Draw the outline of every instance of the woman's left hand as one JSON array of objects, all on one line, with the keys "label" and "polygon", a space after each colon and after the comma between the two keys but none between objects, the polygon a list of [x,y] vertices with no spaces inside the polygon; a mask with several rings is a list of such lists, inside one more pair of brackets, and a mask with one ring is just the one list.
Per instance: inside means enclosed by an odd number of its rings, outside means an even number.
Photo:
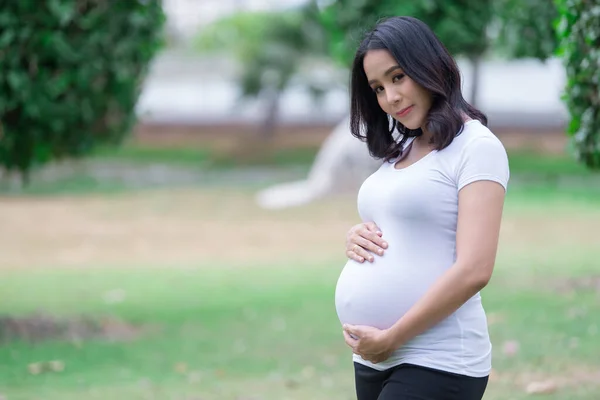
[{"label": "woman's left hand", "polygon": [[344,337],[346,342],[352,349],[354,353],[366,360],[374,363],[378,363],[386,360],[392,354],[395,349],[393,346],[390,336],[389,331],[367,326],[356,326],[345,324],[343,328]]}]

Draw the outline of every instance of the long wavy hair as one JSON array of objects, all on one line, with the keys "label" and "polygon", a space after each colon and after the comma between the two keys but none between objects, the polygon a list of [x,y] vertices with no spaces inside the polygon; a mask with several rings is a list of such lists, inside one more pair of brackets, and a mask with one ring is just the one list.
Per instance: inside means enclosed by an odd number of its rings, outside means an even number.
[{"label": "long wavy hair", "polygon": [[[351,99],[351,119],[350,124],[352,135],[367,142],[369,151],[373,157],[389,160],[401,155],[403,146],[409,137],[422,135],[422,129],[410,130],[396,120],[386,114],[379,106],[376,95],[370,87],[363,66],[364,57],[368,51],[384,49],[390,52],[406,75],[432,94],[432,104],[425,121],[425,130],[432,134],[432,144],[435,149],[441,150],[448,146],[456,136],[460,134],[464,123],[463,114],[480,121],[483,125],[487,125],[487,118],[483,113],[466,102],[461,91],[461,77],[456,61],[429,27],[421,21],[413,17],[399,16],[382,20],[367,34],[358,47],[352,66],[350,95]],[[396,130],[401,134],[400,141],[393,137]]]}]

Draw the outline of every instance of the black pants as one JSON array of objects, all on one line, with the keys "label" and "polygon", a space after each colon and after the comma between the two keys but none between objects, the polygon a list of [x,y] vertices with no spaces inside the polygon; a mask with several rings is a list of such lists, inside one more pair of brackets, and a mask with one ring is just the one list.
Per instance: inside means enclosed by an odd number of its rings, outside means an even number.
[{"label": "black pants", "polygon": [[481,400],[487,386],[488,377],[476,378],[409,364],[402,364],[384,371],[379,371],[358,363],[354,363],[357,400]]}]

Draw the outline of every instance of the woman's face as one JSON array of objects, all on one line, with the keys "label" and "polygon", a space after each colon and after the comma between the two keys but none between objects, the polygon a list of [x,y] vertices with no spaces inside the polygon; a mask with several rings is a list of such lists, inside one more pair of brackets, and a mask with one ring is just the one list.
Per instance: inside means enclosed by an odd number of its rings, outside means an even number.
[{"label": "woman's face", "polygon": [[412,130],[424,127],[432,102],[432,96],[427,90],[405,75],[395,59],[388,50],[369,50],[364,57],[363,67],[371,89],[375,92],[380,108],[407,128]]}]

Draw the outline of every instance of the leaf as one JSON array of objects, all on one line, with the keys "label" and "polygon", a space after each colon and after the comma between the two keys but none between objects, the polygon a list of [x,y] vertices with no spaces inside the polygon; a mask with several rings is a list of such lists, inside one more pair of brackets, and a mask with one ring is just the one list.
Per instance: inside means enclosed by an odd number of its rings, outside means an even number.
[{"label": "leaf", "polygon": [[558,389],[558,385],[552,380],[545,380],[547,381],[530,382],[526,387],[526,393],[534,395],[535,394],[550,394],[556,392]]},{"label": "leaf", "polygon": [[49,9],[51,13],[58,21],[59,25],[64,27],[66,25],[74,18],[76,11],[76,2],[73,0],[49,0],[47,4]]},{"label": "leaf", "polygon": [[65,364],[63,361],[59,360],[53,360],[48,363],[48,365],[51,371],[56,372],[63,372],[65,368]]},{"label": "leaf", "polygon": [[519,349],[519,343],[514,340],[510,340],[512,341],[508,341],[503,344],[503,354],[510,357],[515,355],[518,353]]},{"label": "leaf", "polygon": [[0,47],[5,47],[9,46],[16,37],[15,31],[13,30],[7,30],[1,34],[0,37]]},{"label": "leaf", "polygon": [[10,87],[10,89],[14,90],[15,92],[21,90],[22,86],[26,83],[27,77],[23,72],[19,71],[12,70],[10,71],[9,71],[6,77],[7,77],[7,81]]},{"label": "leaf", "polygon": [[38,363],[32,363],[27,366],[29,373],[33,375],[38,375],[43,372],[43,363]]},{"label": "leaf", "polygon": [[187,363],[182,362],[178,362],[174,367],[174,369],[177,373],[185,375],[186,374],[188,370],[188,366]]}]

